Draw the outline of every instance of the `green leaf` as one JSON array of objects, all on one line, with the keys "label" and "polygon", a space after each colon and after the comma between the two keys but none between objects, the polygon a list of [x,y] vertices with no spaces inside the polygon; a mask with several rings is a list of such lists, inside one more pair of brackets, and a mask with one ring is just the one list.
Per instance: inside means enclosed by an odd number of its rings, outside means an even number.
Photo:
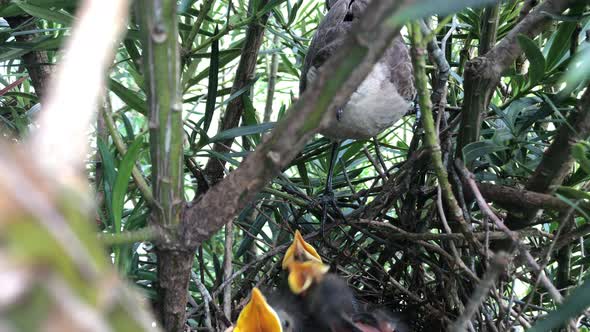
[{"label": "green leaf", "polygon": [[147,105],[146,101],[145,101],[139,97],[137,92],[132,91],[113,79],[109,79],[109,86],[110,90],[114,93],[128,106],[132,108],[142,114],[146,115],[148,114]]},{"label": "green leaf", "polygon": [[[242,100],[244,108],[243,117],[243,125],[248,126],[253,126],[258,125],[258,120],[256,116],[256,110],[253,105],[252,101],[247,94],[242,94]],[[255,134],[252,138],[256,145],[260,143],[261,139],[261,134]]]},{"label": "green leaf", "polygon": [[474,142],[469,144],[463,148],[463,159],[467,165],[468,164],[478,158],[495,152],[508,150],[508,147],[498,145],[488,140],[484,140],[482,141]]},{"label": "green leaf", "polygon": [[279,69],[292,75],[295,77],[299,77],[299,71],[284,53],[280,53],[281,60],[280,64],[283,65]]},{"label": "green leaf", "polygon": [[546,57],[547,67],[550,72],[557,67],[561,61],[563,57],[569,50],[569,46],[571,41],[571,37],[576,28],[577,23],[573,22],[562,22],[556,32],[552,36],[552,37],[547,43],[545,47],[546,53],[547,51]]},{"label": "green leaf", "polygon": [[287,0],[270,0],[260,11],[256,13],[258,17],[260,17],[272,10],[274,8],[281,4]]},{"label": "green leaf", "polygon": [[[243,211],[238,218],[238,222],[247,224],[248,228],[248,236],[245,236],[241,242],[236,253],[236,258],[239,258],[245,254],[252,246],[254,242],[255,237],[260,233],[263,227],[267,224],[268,220],[265,213],[260,213],[256,218],[253,223],[249,224],[247,219],[252,213],[252,208]],[[268,196],[267,194],[264,196]]]},{"label": "green leaf", "polygon": [[482,7],[497,2],[494,0],[463,0],[451,1],[429,0],[422,0],[402,7],[393,17],[389,19],[389,23],[395,26],[399,26],[411,20],[420,19],[428,15],[437,14],[443,16],[457,12],[467,7],[476,8]]},{"label": "green leaf", "polygon": [[590,193],[573,188],[565,186],[561,186],[557,189],[557,193],[561,195],[570,199],[590,199]]},{"label": "green leaf", "polygon": [[[241,49],[244,43],[244,39],[241,39],[229,46],[233,51],[227,53],[220,57],[219,64],[219,68],[223,68],[229,63],[241,55]],[[194,77],[188,80],[187,85],[186,83],[185,89],[187,89],[194,85],[199,83],[203,79],[208,77],[209,75],[210,68],[206,68]],[[238,52],[232,49],[239,49]]]},{"label": "green leaf", "polygon": [[572,155],[583,171],[590,175],[590,159],[586,156],[587,150],[587,145],[583,143],[576,143],[572,148]]},{"label": "green leaf", "polygon": [[547,331],[556,328],[565,324],[567,320],[573,318],[577,315],[581,314],[584,310],[590,306],[590,279],[586,279],[583,284],[576,289],[572,290],[571,294],[564,301],[557,309],[549,313],[546,317],[535,324],[528,332],[538,332]]},{"label": "green leaf", "polygon": [[15,4],[29,15],[47,20],[48,21],[54,22],[66,25],[71,25],[74,19],[74,17],[69,14],[62,11],[49,9],[37,6],[30,3],[26,3],[19,1],[14,1]]},{"label": "green leaf", "polygon": [[590,61],[587,60],[590,59],[590,46],[586,45],[583,49],[578,52],[570,63],[566,72],[563,79],[567,83],[567,87],[564,89],[563,93],[569,94],[581,84],[588,80],[590,76]]},{"label": "green leaf", "polygon": [[271,129],[276,125],[273,121],[268,123],[264,123],[252,126],[245,126],[233,128],[222,132],[216,135],[209,140],[209,143],[220,141],[237,137],[255,134],[259,134],[267,131]]},{"label": "green leaf", "polygon": [[545,59],[541,51],[537,46],[535,42],[526,36],[521,34],[517,36],[518,41],[524,52],[530,64],[528,71],[528,77],[529,79],[528,86],[531,87],[535,86],[544,77],[545,71]]},{"label": "green leaf", "polygon": [[121,223],[124,201],[127,190],[129,179],[134,166],[143,143],[143,137],[139,136],[130,147],[120,163],[116,177],[113,190],[112,202],[115,233],[121,232]]},{"label": "green leaf", "polygon": [[[206,104],[203,127],[204,132],[207,132],[210,126],[213,116],[215,109],[215,105],[217,94],[218,84],[219,64],[220,60],[219,51],[219,40],[214,40],[211,45],[211,52],[209,74],[208,82],[209,80],[207,95]],[[215,29],[215,35],[219,32],[217,25]]]},{"label": "green leaf", "polygon": [[239,97],[246,92],[250,90],[250,89],[258,79],[258,77],[256,77],[256,78],[247,83],[247,84],[237,91],[233,93],[217,107],[220,107],[228,104],[233,100]]},{"label": "green leaf", "polygon": [[25,49],[19,49],[11,48],[7,49],[3,47],[0,51],[0,62],[2,62],[10,60],[19,58],[23,55],[29,52],[29,50]]},{"label": "green leaf", "polygon": [[134,141],[135,137],[133,127],[131,121],[124,112],[123,112],[118,113],[118,114],[123,122],[125,128],[126,140],[130,142]]},{"label": "green leaf", "polygon": [[[60,8],[73,9],[79,2],[79,0],[27,0],[26,3],[30,5],[38,6],[42,6],[45,8],[53,7],[56,8]],[[14,16],[21,15],[26,12],[18,6],[14,1],[4,5],[0,5],[0,17],[9,17]]]}]

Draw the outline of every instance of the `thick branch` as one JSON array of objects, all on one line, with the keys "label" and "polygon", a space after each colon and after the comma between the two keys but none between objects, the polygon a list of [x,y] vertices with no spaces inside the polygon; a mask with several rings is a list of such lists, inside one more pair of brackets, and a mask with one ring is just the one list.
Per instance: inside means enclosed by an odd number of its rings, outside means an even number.
[{"label": "thick branch", "polygon": [[340,51],[323,66],[317,78],[297,102],[291,108],[287,116],[255,151],[233,172],[220,183],[211,189],[197,202],[186,209],[183,218],[181,233],[184,237],[186,246],[193,247],[207,239],[249,202],[256,194],[292,160],[310,138],[318,131],[318,127],[325,124],[339,106],[345,104],[347,99],[362,81],[399,31],[399,25],[389,18],[400,5],[397,1],[372,1],[361,19],[355,26],[343,44]]},{"label": "thick branch", "polygon": [[[231,95],[235,93],[249,85],[253,81],[258,54],[264,37],[265,25],[268,19],[268,14],[262,16],[259,20],[255,20],[249,24],[246,34],[246,38],[231,91]],[[243,98],[234,98],[227,106],[219,131],[224,131],[238,126],[240,120],[244,109]],[[210,184],[215,185],[223,178],[225,161],[217,158],[211,157],[207,163],[205,169],[205,174]],[[213,151],[222,154],[229,152],[233,142],[233,138],[217,142],[213,145]],[[262,8],[269,0],[263,0],[259,4]],[[257,2],[251,1],[250,5]]]},{"label": "thick branch", "polygon": [[[479,189],[486,200],[491,201],[508,210],[527,208],[549,209],[559,211],[566,211],[571,207],[562,200],[551,195],[499,185],[488,183],[477,183]],[[474,198],[468,195],[470,191],[466,191],[466,199],[471,200]]]},{"label": "thick branch", "polygon": [[517,36],[523,34],[532,37],[541,32],[552,19],[546,14],[561,14],[573,0],[547,0],[533,10],[521,21],[495,46],[486,54],[470,60],[465,66],[464,81],[465,89],[461,123],[457,145],[457,157],[462,158],[462,149],[470,143],[478,140],[483,116],[487,109],[494,90],[498,83],[503,72],[512,64],[522,51],[520,45],[517,41]]}]

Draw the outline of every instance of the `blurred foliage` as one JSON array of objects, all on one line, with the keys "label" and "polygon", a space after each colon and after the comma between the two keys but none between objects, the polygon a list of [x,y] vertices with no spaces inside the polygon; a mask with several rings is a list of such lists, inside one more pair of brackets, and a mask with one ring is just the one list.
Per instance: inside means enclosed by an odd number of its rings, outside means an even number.
[{"label": "blurred foliage", "polygon": [[[264,133],[273,128],[273,122],[261,123],[268,88],[271,54],[279,54],[278,77],[272,108],[272,121],[279,121],[298,94],[299,74],[309,41],[326,10],[323,1],[272,0],[258,12],[249,13],[247,0],[213,0],[198,30],[193,32],[202,2],[181,0],[178,6],[181,51],[185,141],[185,196],[190,202],[197,190],[197,176],[209,157],[227,161],[230,171],[263,140]],[[481,131],[481,141],[469,144],[461,152],[467,162],[473,162],[477,180],[520,188],[531,175],[559,127],[568,124],[565,120],[588,82],[590,67],[588,59],[590,22],[587,7],[580,11],[553,18],[554,22],[537,37],[518,36],[525,55],[505,73],[494,94]],[[455,298],[466,299],[474,285],[442,256],[414,240],[391,240],[389,228],[365,224],[333,226],[324,240],[315,242],[321,253],[357,291],[360,299],[405,313],[416,329],[435,330],[438,318],[429,316],[429,311],[394,285],[400,284],[453,319],[458,313]],[[116,127],[129,151],[122,155],[105,132],[92,135],[93,154],[88,161],[89,176],[98,194],[97,224],[103,234],[120,234],[146,229],[150,208],[130,175],[134,164],[149,180],[151,165],[146,137],[148,126],[141,44],[136,20],[132,18],[110,74],[108,97]],[[443,233],[436,206],[436,181],[425,160],[412,159],[422,132],[412,114],[373,141],[345,141],[339,151],[334,181],[337,202],[346,216],[368,205],[388,185],[387,179],[395,179],[400,186],[387,210],[376,218],[412,233]],[[258,259],[264,253],[290,241],[294,228],[306,234],[319,230],[319,196],[323,192],[329,160],[329,141],[318,136],[236,219],[234,231],[234,270],[239,271],[232,283],[234,304],[246,296],[255,283],[272,284],[280,280],[279,255]],[[52,65],[60,59],[59,51],[69,33],[77,1],[73,0],[2,1],[0,17],[27,15],[28,20],[19,27],[0,27],[0,84],[5,87],[22,78],[28,78],[0,95],[0,131],[4,137],[18,141],[34,128],[34,105],[39,102],[20,57],[30,51],[46,52]],[[440,40],[452,28],[445,52],[451,67],[448,101],[448,130],[455,132],[459,107],[463,98],[462,75],[466,60],[476,57],[482,21],[482,10],[466,8],[450,18],[433,17],[431,26]],[[484,306],[481,315],[514,323],[515,317],[506,316],[506,306],[510,305],[529,322],[553,309],[553,304],[525,269],[516,267],[512,276]],[[156,280],[154,247],[148,240],[110,247],[111,257],[121,273],[134,282],[149,299],[158,300],[152,283]],[[256,76],[249,87],[229,95],[249,21],[267,12],[272,13],[258,58]],[[588,200],[587,185],[590,174],[588,142],[582,142],[574,150],[576,162],[557,197],[576,207],[574,228],[562,232],[588,229],[588,211],[578,202]],[[220,303],[225,235],[221,231],[198,249],[194,263],[194,275],[210,292],[216,305]],[[557,252],[548,252],[545,271],[566,295],[588,276],[590,244],[583,235],[572,239],[567,281],[557,282],[562,263]],[[219,133],[217,127],[226,104],[234,98],[243,98],[245,108],[241,126]],[[497,40],[501,40],[517,23],[521,6],[520,1],[501,2]],[[189,305],[189,323],[193,328],[204,325],[203,296],[192,279],[188,290],[198,306]],[[541,260],[552,239],[536,236],[522,239]],[[555,233],[561,216],[547,209],[540,218],[539,230]],[[211,150],[212,143],[228,138],[236,138],[231,153],[219,154]],[[467,205],[477,232],[484,230],[484,217],[475,205]],[[572,300],[580,308],[589,306],[590,293],[587,287],[580,289],[586,295]],[[448,251],[447,241],[429,240],[432,244]],[[19,35],[30,35],[34,38],[25,42],[14,39]],[[577,323],[586,329],[590,322],[585,317]],[[470,268],[482,260],[473,257]],[[500,205],[493,208],[504,214]],[[568,316],[561,316],[558,325]]]}]

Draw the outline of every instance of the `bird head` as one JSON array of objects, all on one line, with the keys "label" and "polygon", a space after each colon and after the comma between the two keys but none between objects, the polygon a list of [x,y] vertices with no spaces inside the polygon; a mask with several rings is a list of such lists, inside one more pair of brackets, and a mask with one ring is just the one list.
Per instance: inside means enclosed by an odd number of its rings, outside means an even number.
[{"label": "bird head", "polygon": [[264,296],[258,288],[254,288],[251,293],[251,297],[249,301],[240,313],[234,329],[227,331],[240,332],[283,332],[280,318],[276,311],[268,304]]},{"label": "bird head", "polygon": [[288,283],[291,290],[294,294],[300,294],[304,292],[314,284],[318,284],[329,270],[329,266],[325,265],[320,262],[311,260],[303,262],[294,261],[289,264],[288,268],[289,270]]},{"label": "bird head", "polygon": [[288,269],[289,265],[293,262],[298,261],[296,262],[314,261],[322,264],[322,259],[314,247],[307,243],[303,238],[300,232],[296,230],[293,242],[289,247],[286,252],[282,262],[282,266],[283,270]]}]

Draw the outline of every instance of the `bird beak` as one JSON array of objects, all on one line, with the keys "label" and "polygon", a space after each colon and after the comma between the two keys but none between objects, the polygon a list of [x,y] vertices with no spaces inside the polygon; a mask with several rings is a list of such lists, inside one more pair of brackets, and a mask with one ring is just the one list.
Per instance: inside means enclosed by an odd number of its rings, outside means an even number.
[{"label": "bird beak", "polygon": [[282,332],[282,326],[278,315],[267,302],[265,298],[258,288],[253,288],[250,301],[246,305],[241,312],[238,318],[236,325],[233,330],[233,332]]},{"label": "bird beak", "polygon": [[322,263],[321,257],[317,252],[315,248],[306,242],[303,238],[300,232],[296,230],[293,242],[286,252],[282,262],[282,267],[284,270],[288,268],[291,262],[298,261],[302,262],[307,261],[314,261],[320,263]]},{"label": "bird beak", "polygon": [[289,264],[288,268],[289,270],[288,283],[291,290],[294,294],[300,294],[307,290],[314,282],[319,282],[328,271],[330,267],[316,261],[310,261],[300,262],[294,261]]}]

